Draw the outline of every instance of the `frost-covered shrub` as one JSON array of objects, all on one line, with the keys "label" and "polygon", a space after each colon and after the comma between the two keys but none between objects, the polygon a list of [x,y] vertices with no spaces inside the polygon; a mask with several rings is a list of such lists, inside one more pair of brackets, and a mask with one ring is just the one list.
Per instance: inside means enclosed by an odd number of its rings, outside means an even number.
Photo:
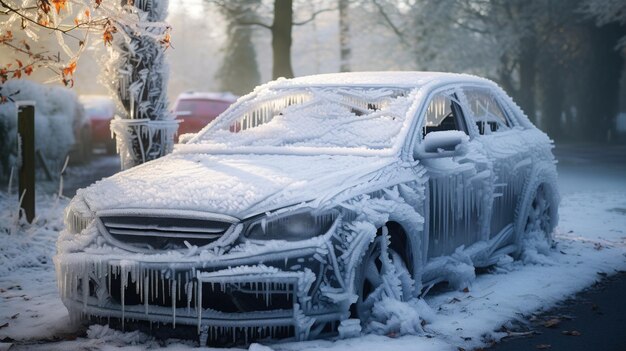
[{"label": "frost-covered shrub", "polygon": [[[36,149],[41,151],[49,167],[54,170],[59,168],[75,141],[74,130],[84,118],[83,108],[78,101],[77,95],[69,89],[53,86],[47,86],[26,80],[9,80],[1,86],[4,95],[11,95],[15,101],[30,100],[35,102],[35,131]],[[12,167],[16,167],[18,163],[17,152],[17,111],[15,103],[9,101],[0,105],[0,178],[8,178]]]}]

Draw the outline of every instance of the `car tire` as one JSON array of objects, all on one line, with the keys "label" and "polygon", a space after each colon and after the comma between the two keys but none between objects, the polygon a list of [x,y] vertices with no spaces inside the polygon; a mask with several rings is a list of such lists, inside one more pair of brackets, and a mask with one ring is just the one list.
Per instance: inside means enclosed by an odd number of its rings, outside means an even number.
[{"label": "car tire", "polygon": [[[515,224],[515,230],[517,250],[515,254],[516,258],[521,257],[527,239],[536,232],[541,232],[544,240],[551,245],[553,240],[552,234],[558,220],[558,196],[555,192],[554,187],[550,185],[550,182],[542,181],[532,181],[527,184],[522,202],[518,206]],[[530,179],[541,179],[541,177],[533,177]]]},{"label": "car tire", "polygon": [[[413,297],[413,281],[404,259],[393,249],[389,237],[387,227],[382,227],[382,235],[378,235],[370,245],[364,256],[360,266],[355,277],[355,287],[357,295],[357,301],[353,304],[352,315],[361,320],[361,324],[365,327],[370,321],[374,304],[380,300],[380,289],[383,289],[386,295],[393,295],[393,297],[401,301],[406,301]],[[394,275],[399,279],[399,286],[395,287],[391,286],[385,286],[385,275],[390,273]]]}]

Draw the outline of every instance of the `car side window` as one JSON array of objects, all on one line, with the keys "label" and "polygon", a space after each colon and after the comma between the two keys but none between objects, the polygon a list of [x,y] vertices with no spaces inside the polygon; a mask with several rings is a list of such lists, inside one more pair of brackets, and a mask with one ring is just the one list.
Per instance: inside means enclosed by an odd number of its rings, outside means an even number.
[{"label": "car side window", "polygon": [[457,130],[465,132],[467,135],[467,129],[463,118],[461,109],[455,94],[439,93],[432,97],[427,108],[422,129],[422,137],[431,132],[438,131]]},{"label": "car side window", "polygon": [[498,101],[490,89],[472,87],[470,88],[463,88],[463,92],[467,100],[469,111],[465,111],[471,116],[471,118],[476,124],[481,135],[487,135],[496,132],[510,129],[511,125],[506,115]]}]

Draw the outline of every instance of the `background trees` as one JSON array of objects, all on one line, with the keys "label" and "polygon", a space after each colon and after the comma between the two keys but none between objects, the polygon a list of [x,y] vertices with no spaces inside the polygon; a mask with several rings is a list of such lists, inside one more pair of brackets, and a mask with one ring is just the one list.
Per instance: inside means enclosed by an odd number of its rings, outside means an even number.
[{"label": "background trees", "polygon": [[493,79],[512,95],[532,120],[557,140],[570,140],[609,141],[615,136],[614,120],[619,110],[620,92],[625,92],[619,83],[624,70],[624,48],[626,32],[626,6],[623,1],[611,0],[493,0],[489,1],[473,0],[411,1],[373,0],[381,19],[415,56],[415,66],[420,69],[477,73]]},{"label": "background trees", "polygon": [[[353,70],[435,70],[473,73],[493,79],[512,95],[534,122],[559,140],[608,141],[615,135],[615,115],[626,110],[626,95],[624,87],[624,53],[626,45],[626,3],[620,0],[320,0],[312,2],[301,0],[171,0],[172,15],[166,20],[174,25],[173,39],[174,48],[166,53],[171,57],[170,101],[185,90],[218,90],[244,94],[258,84],[277,77]],[[92,93],[98,91],[84,75],[95,70],[81,65],[72,78],[81,83],[76,89]],[[60,74],[70,61],[61,49],[62,63],[52,67]],[[22,60],[21,76],[26,76],[27,60]],[[95,9],[95,0],[74,0],[91,4]],[[102,40],[104,27],[95,35]],[[19,64],[13,60],[7,61],[14,68]],[[19,45],[21,40],[12,39],[12,44]],[[3,60],[6,51],[0,44]],[[106,45],[97,45],[100,53]],[[13,23],[19,29],[19,22],[16,18]],[[100,18],[92,12],[91,19]],[[72,15],[66,21],[72,23]]]}]

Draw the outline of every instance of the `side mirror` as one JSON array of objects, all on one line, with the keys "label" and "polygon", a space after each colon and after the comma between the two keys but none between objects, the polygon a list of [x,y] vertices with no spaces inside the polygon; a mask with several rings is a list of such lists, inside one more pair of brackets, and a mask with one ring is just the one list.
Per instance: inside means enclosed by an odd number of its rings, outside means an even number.
[{"label": "side mirror", "polygon": [[464,154],[465,148],[462,146],[469,141],[469,136],[464,132],[456,130],[450,130],[446,131],[441,131],[431,132],[426,135],[421,143],[415,146],[414,155],[416,159],[448,157],[460,156]]}]

